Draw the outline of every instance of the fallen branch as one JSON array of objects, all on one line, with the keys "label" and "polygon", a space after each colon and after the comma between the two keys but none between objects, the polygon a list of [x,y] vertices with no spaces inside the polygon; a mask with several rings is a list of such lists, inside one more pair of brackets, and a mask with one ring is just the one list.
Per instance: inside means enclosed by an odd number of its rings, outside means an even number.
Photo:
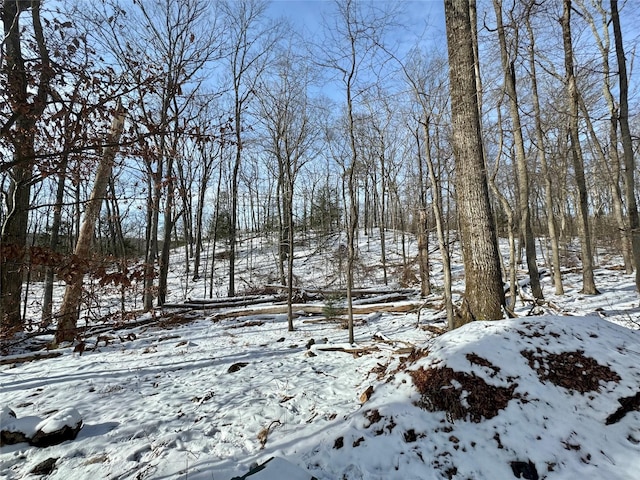
[{"label": "fallen branch", "polygon": [[[387,295],[391,294],[406,295],[416,294],[420,292],[416,289],[412,289],[408,288],[395,290],[386,289],[364,288],[354,288],[351,293],[353,297],[371,295]],[[335,297],[346,297],[346,290],[338,290],[324,289],[308,288],[295,286],[291,288],[296,291],[303,291],[310,293],[320,294],[326,297],[328,296]],[[285,291],[289,288],[287,286],[277,285],[272,284],[264,286],[266,288]]]},{"label": "fallen branch", "polygon": [[[361,305],[354,305],[352,310],[354,315],[359,315],[377,312],[383,312],[402,313],[414,311],[422,304],[418,302],[404,302],[400,303]],[[234,309],[219,313],[213,316],[213,321],[218,321],[222,319],[261,315],[266,315],[287,314],[287,305],[270,305],[268,306],[250,309]],[[293,304],[291,309],[295,312],[303,312],[306,314],[324,314],[327,308],[325,305]],[[332,315],[346,315],[347,309],[342,307],[336,308],[332,306]]]},{"label": "fallen branch", "polygon": [[0,365],[5,365],[9,364],[29,362],[42,359],[53,358],[58,357],[63,355],[63,353],[58,351],[59,352],[38,352],[25,356],[11,356],[0,359]]},{"label": "fallen branch", "polygon": [[186,308],[194,310],[219,309],[223,308],[240,307],[252,305],[267,304],[271,304],[282,301],[282,296],[256,296],[236,297],[232,297],[216,299],[190,299],[182,303],[175,303],[163,304],[162,309]]}]

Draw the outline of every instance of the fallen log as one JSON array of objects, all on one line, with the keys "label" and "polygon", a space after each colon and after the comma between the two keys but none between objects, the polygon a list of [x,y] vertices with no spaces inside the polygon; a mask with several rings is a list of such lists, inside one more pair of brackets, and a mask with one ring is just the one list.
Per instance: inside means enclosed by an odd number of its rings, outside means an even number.
[{"label": "fallen log", "polygon": [[[418,294],[420,290],[408,288],[394,290],[390,289],[368,288],[354,288],[351,293],[353,297],[357,297],[369,295],[381,295],[394,294],[405,295]],[[346,290],[336,290],[316,288],[310,288],[295,286],[294,285],[293,290],[298,291],[304,291],[313,294],[320,294],[326,297],[328,296],[339,297],[346,297]],[[289,288],[287,286],[271,284],[264,287],[266,288],[285,291]]]},{"label": "fallen log", "polygon": [[62,356],[64,353],[57,351],[55,352],[36,352],[32,354],[28,355],[13,355],[0,359],[0,365],[5,365],[19,363],[30,362],[32,361]]},{"label": "fallen log", "polygon": [[[380,312],[403,313],[417,310],[423,304],[420,302],[404,302],[400,303],[385,303],[365,305],[354,305],[352,309],[353,313],[359,315]],[[218,313],[213,316],[213,320],[216,321],[227,318],[233,318],[258,315],[265,315],[286,314],[288,310],[286,305],[270,305],[249,309],[234,309]],[[291,309],[295,312],[303,312],[306,314],[324,314],[328,306],[316,304],[293,304]],[[345,315],[348,310],[344,307],[331,307],[332,315]]]},{"label": "fallen log", "polygon": [[163,309],[188,308],[194,310],[221,309],[224,308],[239,307],[269,303],[267,304],[281,303],[283,300],[281,296],[252,296],[250,297],[234,297],[206,300],[208,299],[190,299],[182,303],[167,303],[162,306]]}]

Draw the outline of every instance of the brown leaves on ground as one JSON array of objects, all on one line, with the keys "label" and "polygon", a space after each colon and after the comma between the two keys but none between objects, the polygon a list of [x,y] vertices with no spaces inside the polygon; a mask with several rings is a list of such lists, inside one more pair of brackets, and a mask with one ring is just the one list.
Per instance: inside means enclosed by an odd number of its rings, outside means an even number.
[{"label": "brown leaves on ground", "polygon": [[[422,367],[409,372],[415,386],[421,396],[419,406],[429,411],[445,411],[449,420],[468,419],[475,423],[495,417],[513,398],[522,398],[519,394],[514,394],[517,384],[513,383],[508,387],[500,387],[488,384],[484,379],[473,373],[455,371],[450,367],[426,368]],[[601,382],[620,382],[620,376],[606,365],[599,364],[595,359],[585,356],[583,351],[564,352],[557,354],[538,349],[537,351],[525,350],[520,353],[528,360],[529,367],[535,371],[541,381],[547,381],[572,391],[583,393],[599,390]],[[500,368],[474,353],[466,355],[467,360],[473,364],[487,369],[490,377],[494,377],[500,372]]]},{"label": "brown leaves on ground", "polygon": [[487,384],[483,379],[473,374],[456,371],[448,367],[426,369],[422,368],[409,372],[414,384],[421,395],[420,407],[430,411],[445,411],[449,420],[468,419],[478,424],[483,418],[488,419],[495,417],[500,411],[505,408],[510,400],[514,398],[513,393],[518,384],[514,384],[509,387],[499,387]]},{"label": "brown leaves on ground", "polygon": [[547,381],[564,388],[582,393],[600,390],[600,381],[607,382],[612,381],[619,382],[621,377],[607,366],[601,365],[593,358],[585,356],[583,351],[564,352],[557,354],[541,351],[524,350],[520,353],[528,360],[529,365],[538,375],[541,381]]}]

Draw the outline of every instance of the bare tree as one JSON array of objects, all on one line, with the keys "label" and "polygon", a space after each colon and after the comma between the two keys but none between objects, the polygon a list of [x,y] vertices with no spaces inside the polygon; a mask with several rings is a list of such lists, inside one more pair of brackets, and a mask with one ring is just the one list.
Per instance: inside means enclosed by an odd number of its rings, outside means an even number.
[{"label": "bare tree", "polygon": [[635,194],[635,164],[632,140],[629,124],[629,117],[628,94],[629,90],[627,74],[626,61],[618,8],[617,0],[611,0],[611,11],[614,33],[615,45],[619,76],[620,101],[619,120],[625,170],[625,196],[630,228],[635,274],[636,289],[640,292],[640,221]]},{"label": "bare tree", "polygon": [[[415,98],[420,106],[420,111],[418,119],[424,141],[421,149],[424,153],[430,183],[432,200],[432,208],[435,221],[437,238],[443,266],[444,283],[443,288],[448,328],[455,329],[451,279],[451,259],[448,240],[446,234],[443,193],[442,169],[440,155],[432,155],[433,136],[432,131],[434,124],[443,123],[445,112],[448,108],[448,96],[444,91],[446,87],[446,80],[444,79],[445,63],[444,59],[436,54],[427,62],[424,55],[414,50],[409,57],[408,65],[399,62]],[[418,172],[423,172],[421,167]]]},{"label": "bare tree", "polygon": [[496,234],[491,211],[481,134],[476,81],[474,67],[474,57],[470,17],[469,0],[445,0],[445,16],[449,59],[451,104],[453,135],[452,140],[456,165],[456,199],[464,259],[466,288],[462,306],[455,327],[476,320],[495,320],[503,317],[504,296]]},{"label": "bare tree", "polygon": [[95,227],[100,213],[101,208],[109,183],[121,135],[124,128],[125,114],[122,105],[118,103],[107,142],[107,146],[103,149],[102,157],[98,165],[91,194],[86,207],[82,224],[78,236],[74,252],[76,268],[71,272],[58,318],[58,323],[56,333],[56,343],[75,340],[76,332],[76,327],[82,299],[83,282],[91,255]]},{"label": "bare tree", "polygon": [[228,296],[235,296],[235,273],[237,232],[238,226],[238,209],[239,183],[246,129],[245,118],[248,105],[255,96],[259,80],[271,60],[271,54],[280,36],[279,27],[266,21],[265,12],[267,5],[263,0],[232,0],[221,3],[221,7],[229,30],[226,41],[228,51],[226,55],[232,86],[232,104],[235,150],[231,178],[231,208],[229,248],[229,273]]},{"label": "bare tree", "polygon": [[[2,74],[6,99],[0,134],[11,148],[13,157],[9,167],[10,185],[5,197],[7,215],[4,219],[0,236],[0,330],[9,332],[22,329],[24,325],[20,310],[23,278],[23,263],[26,255],[27,233],[31,191],[36,150],[35,145],[37,123],[43,115],[50,93],[51,84],[54,74],[40,16],[41,1],[37,0],[29,2],[20,2],[13,0],[4,0],[0,13],[3,24],[3,54]],[[21,15],[28,11],[31,15],[30,21],[33,33],[34,51],[27,54],[23,49],[26,32],[21,23]]]},{"label": "bare tree", "polygon": [[528,55],[533,109],[535,124],[535,150],[539,158],[544,185],[544,201],[546,212],[547,226],[550,238],[553,276],[556,295],[564,295],[560,265],[560,253],[554,206],[552,178],[548,163],[546,150],[547,144],[543,128],[538,85],[535,38],[531,22],[531,14],[536,2],[532,0],[528,7],[525,17],[525,25],[528,33],[529,45]]},{"label": "bare tree", "polygon": [[573,48],[571,33],[571,18],[572,4],[571,0],[564,0],[561,21],[563,40],[567,99],[569,108],[568,117],[568,126],[570,141],[570,151],[578,192],[578,222],[581,240],[581,257],[583,269],[583,284],[582,293],[591,295],[599,293],[595,285],[593,271],[593,258],[591,240],[587,191],[584,170],[584,161],[580,141],[578,121],[579,96],[574,69]]},{"label": "bare tree", "polygon": [[345,99],[345,115],[346,131],[349,156],[343,160],[343,177],[348,205],[347,224],[347,247],[346,292],[349,338],[350,343],[354,343],[352,296],[354,280],[353,271],[356,258],[356,234],[358,223],[357,173],[360,166],[359,151],[356,138],[356,99],[363,90],[362,75],[367,67],[371,68],[375,62],[375,55],[382,43],[381,37],[392,16],[390,12],[379,11],[372,8],[366,10],[358,0],[346,0],[345,2],[335,1],[337,12],[334,18],[334,24],[327,30],[328,38],[322,47],[325,52],[325,58],[321,64],[335,73],[344,89]]},{"label": "bare tree", "polygon": [[[540,283],[537,262],[535,240],[532,228],[529,201],[530,203],[529,176],[517,94],[516,81],[515,55],[512,50],[517,50],[518,45],[512,46],[511,53],[508,48],[502,16],[502,0],[493,0],[497,23],[497,31],[500,48],[501,61],[504,74],[504,89],[509,102],[509,108],[513,129],[516,163],[516,176],[518,184],[518,194],[520,229],[524,239],[526,258],[532,292],[535,299],[542,299],[543,295]],[[514,34],[512,38],[518,38]]]},{"label": "bare tree", "polygon": [[312,160],[317,139],[320,129],[312,111],[319,111],[311,102],[308,91],[311,73],[303,58],[294,54],[290,46],[274,63],[274,74],[259,85],[260,114],[267,132],[266,151],[277,160],[277,180],[281,203],[279,207],[280,213],[280,230],[279,261],[282,266],[286,262],[285,284],[287,288],[288,322],[289,331],[294,331],[292,304],[294,281],[293,275],[294,257],[294,233],[295,229],[294,214],[294,194],[297,180],[301,170],[308,161]]}]

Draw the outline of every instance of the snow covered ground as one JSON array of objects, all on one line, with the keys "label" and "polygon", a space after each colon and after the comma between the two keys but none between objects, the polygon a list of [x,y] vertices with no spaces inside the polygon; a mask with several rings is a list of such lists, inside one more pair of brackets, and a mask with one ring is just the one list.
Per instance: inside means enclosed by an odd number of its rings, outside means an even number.
[{"label": "snow covered ground", "polygon": [[[566,296],[554,297],[550,278],[543,278],[544,294],[553,306],[539,309],[539,316],[526,316],[532,306],[518,302],[520,318],[495,322],[478,322],[441,335],[443,311],[426,308],[418,313],[373,313],[357,318],[355,346],[347,344],[347,331],[320,315],[302,315],[295,320],[296,332],[289,332],[283,314],[259,314],[236,318],[220,318],[214,310],[181,311],[132,316],[132,323],[114,331],[95,323],[83,352],[64,347],[59,357],[0,365],[1,406],[13,409],[18,418],[48,416],[52,411],[75,407],[85,423],[76,440],[43,449],[23,443],[0,448],[0,479],[28,478],[32,470],[50,458],[47,479],[232,479],[264,464],[249,480],[301,479],[441,479],[576,478],[637,479],[640,473],[640,310],[632,278],[617,269],[617,259],[601,255],[596,280],[601,296],[581,296],[579,272],[565,275]],[[339,287],[340,279],[335,259],[310,247],[297,256],[297,276],[302,285]],[[266,284],[273,272],[273,246],[252,246],[253,259],[240,261],[245,285]],[[380,284],[379,243],[361,236],[361,286]],[[172,300],[202,296],[197,283],[188,287],[177,268],[172,279]],[[399,236],[390,235],[390,277],[397,288],[400,256]],[[439,285],[438,263],[433,261],[434,283]],[[409,251],[415,254],[415,242],[409,243]],[[439,304],[437,292],[431,302]]]}]

